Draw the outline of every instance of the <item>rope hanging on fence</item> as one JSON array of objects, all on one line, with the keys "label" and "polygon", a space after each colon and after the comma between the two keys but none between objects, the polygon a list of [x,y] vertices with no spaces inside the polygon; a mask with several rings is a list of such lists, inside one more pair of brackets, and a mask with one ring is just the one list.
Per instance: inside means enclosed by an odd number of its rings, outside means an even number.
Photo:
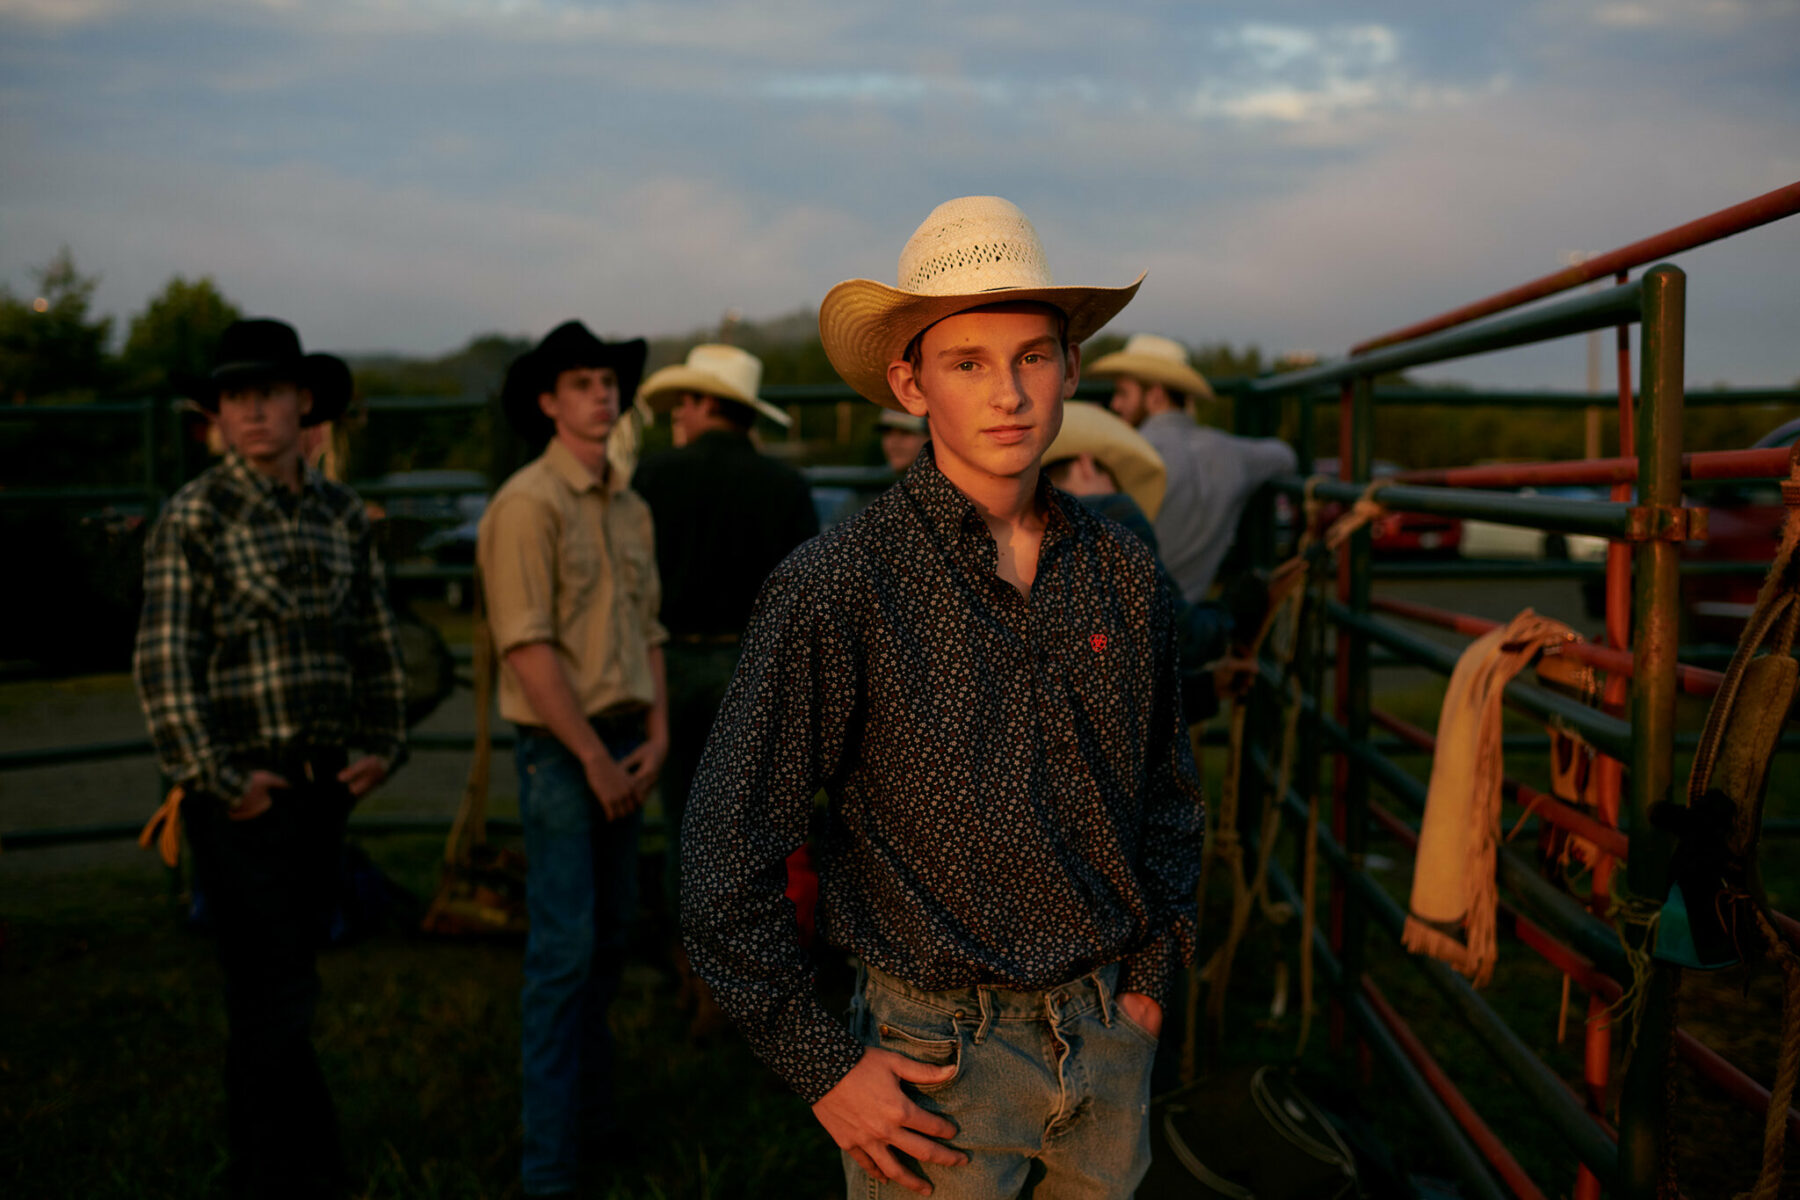
[{"label": "rope hanging on fence", "polygon": [[1709,832],[1725,865],[1706,874],[1727,880],[1712,896],[1684,896],[1685,905],[1719,913],[1739,959],[1760,952],[1773,959],[1785,979],[1781,1049],[1764,1125],[1763,1154],[1757,1181],[1739,1200],[1776,1200],[1782,1183],[1787,1117],[1800,1075],[1800,958],[1775,927],[1755,869],[1770,758],[1800,683],[1800,666],[1792,657],[1800,615],[1800,448],[1790,455],[1790,477],[1781,484],[1786,512],[1781,540],[1752,612],[1707,717],[1687,784],[1688,829],[1677,855],[1688,850],[1687,838],[1705,838],[1707,813],[1726,824]]},{"label": "rope hanging on fence", "polygon": [[[1316,490],[1325,477],[1311,477],[1305,485],[1302,530],[1294,556],[1271,572],[1269,605],[1259,628],[1237,652],[1255,662],[1274,634],[1273,659],[1283,678],[1278,690],[1286,701],[1275,786],[1263,786],[1256,869],[1246,875],[1239,825],[1247,710],[1244,697],[1232,697],[1228,746],[1219,804],[1213,809],[1197,892],[1197,910],[1202,914],[1214,864],[1230,871],[1233,895],[1225,940],[1206,964],[1190,975],[1181,1073],[1184,1081],[1194,1078],[1199,1031],[1199,984],[1204,977],[1208,986],[1207,1015],[1215,1036],[1222,1036],[1224,1000],[1237,950],[1255,913],[1278,926],[1293,916],[1291,906],[1273,903],[1268,894],[1268,868],[1281,823],[1281,805],[1289,789],[1298,747],[1298,723],[1304,698],[1301,682],[1292,675],[1292,664],[1309,616],[1316,616],[1322,606],[1308,603],[1308,583],[1323,584],[1322,564],[1357,531],[1388,512],[1374,497],[1391,480],[1372,481],[1350,509],[1339,516],[1322,536],[1314,536],[1322,506]],[[1314,976],[1311,946],[1317,860],[1317,795],[1310,795],[1304,859],[1300,978],[1302,994],[1299,1047],[1303,1050],[1310,1028]]]}]

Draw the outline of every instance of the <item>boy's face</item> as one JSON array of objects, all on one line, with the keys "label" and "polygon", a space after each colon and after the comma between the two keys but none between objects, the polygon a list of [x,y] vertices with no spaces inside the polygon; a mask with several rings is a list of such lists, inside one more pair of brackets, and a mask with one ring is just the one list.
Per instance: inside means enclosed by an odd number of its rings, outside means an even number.
[{"label": "boy's face", "polygon": [[1061,345],[1061,324],[1055,312],[1040,304],[997,305],[953,315],[928,328],[920,340],[918,368],[903,359],[889,365],[889,384],[908,412],[928,417],[937,463],[955,482],[960,477],[1016,478],[1034,471],[1061,427],[1063,402],[1072,396],[1079,381],[1079,347]]},{"label": "boy's face", "polygon": [[612,367],[577,367],[559,371],[552,390],[541,393],[539,399],[540,408],[554,423],[558,437],[583,445],[604,444],[618,418],[619,388],[617,374]]},{"label": "boy's face", "polygon": [[272,381],[231,387],[220,391],[218,399],[217,423],[225,444],[254,464],[276,463],[299,451],[301,437],[301,421],[310,410],[312,402],[311,392],[290,381]]},{"label": "boy's face", "polygon": [[1137,380],[1127,377],[1119,377],[1115,381],[1110,407],[1113,412],[1135,427],[1140,426],[1149,414],[1147,406],[1147,388]]}]

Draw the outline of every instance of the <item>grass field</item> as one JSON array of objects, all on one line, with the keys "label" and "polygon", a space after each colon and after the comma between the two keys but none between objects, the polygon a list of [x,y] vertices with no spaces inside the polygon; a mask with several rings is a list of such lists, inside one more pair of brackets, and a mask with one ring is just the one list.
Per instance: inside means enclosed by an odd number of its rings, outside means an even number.
[{"label": "grass field", "polygon": [[[0,859],[0,1196],[193,1197],[215,1192],[221,1173],[223,1008],[209,942],[183,927],[180,903],[147,853],[127,863],[110,853],[50,871],[31,865],[33,851]],[[518,1195],[517,944],[428,940],[397,928],[322,957],[325,989],[317,1043],[340,1110],[348,1155],[367,1197],[508,1197]],[[836,1155],[803,1106],[730,1033],[704,1046],[690,1043],[670,979],[647,952],[633,967],[614,1017],[621,1044],[621,1099],[638,1132],[639,1163],[631,1172],[597,1181],[595,1194],[610,1197],[819,1197],[842,1194]],[[1370,933],[1370,964],[1386,993],[1550,1197],[1571,1194],[1575,1159],[1386,935]],[[1293,979],[1295,924],[1254,930],[1235,969],[1222,1058],[1276,1061],[1293,1056],[1299,1014]],[[1332,1051],[1324,995],[1302,1068],[1314,1091],[1376,1131],[1406,1171],[1450,1175],[1379,1065],[1365,1074],[1353,1054]],[[1685,1069],[1678,1076],[1679,1147],[1688,1196],[1728,1196],[1750,1184],[1758,1160],[1760,1124]],[[1683,1024],[1766,1083],[1774,1063],[1779,1002],[1775,977],[1689,973],[1682,996]],[[1564,1042],[1556,1039],[1562,977],[1517,943],[1502,943],[1499,973],[1484,995],[1572,1087],[1580,1082],[1582,997],[1577,988]],[[432,890],[442,842],[435,836],[389,835],[363,843],[385,872],[418,897]],[[1800,876],[1793,842],[1770,842],[1764,855],[1776,904],[1800,908]],[[1372,865],[1393,895],[1405,898],[1406,853],[1377,838]],[[34,705],[9,693],[0,702],[15,717],[108,694],[97,684]],[[1769,816],[1800,815],[1800,776],[1782,771],[1771,796]],[[1388,705],[1428,723],[1436,702],[1431,685],[1386,696]],[[1209,945],[1222,925],[1227,889],[1219,880],[1204,928]],[[1286,1012],[1271,1014],[1277,961],[1290,965]],[[1542,769],[1522,756],[1508,768],[1529,779]],[[1222,754],[1208,755],[1213,796]]]}]

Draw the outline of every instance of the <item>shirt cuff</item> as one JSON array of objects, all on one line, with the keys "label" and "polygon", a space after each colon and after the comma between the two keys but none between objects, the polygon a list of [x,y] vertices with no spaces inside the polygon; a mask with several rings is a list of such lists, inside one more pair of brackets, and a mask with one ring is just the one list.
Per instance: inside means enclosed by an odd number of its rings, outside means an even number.
[{"label": "shirt cuff", "polygon": [[810,1105],[815,1104],[839,1083],[862,1058],[865,1047],[844,1028],[833,1023],[835,1036],[807,1061],[793,1064],[782,1073],[787,1084]]},{"label": "shirt cuff", "polygon": [[195,780],[195,787],[199,790],[219,797],[229,809],[237,809],[243,804],[248,783],[248,773],[226,761],[210,768],[203,768]]},{"label": "shirt cuff", "polygon": [[1118,993],[1133,992],[1147,996],[1166,1009],[1176,970],[1176,948],[1172,939],[1166,932],[1144,948],[1123,959],[1117,989]]}]

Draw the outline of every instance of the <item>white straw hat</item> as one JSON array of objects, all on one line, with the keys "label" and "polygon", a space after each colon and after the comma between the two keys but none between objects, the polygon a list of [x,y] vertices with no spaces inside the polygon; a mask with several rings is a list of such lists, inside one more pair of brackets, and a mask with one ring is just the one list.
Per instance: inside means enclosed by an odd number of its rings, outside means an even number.
[{"label": "white straw hat", "polygon": [[656,412],[667,412],[673,407],[680,392],[690,392],[718,397],[744,404],[785,428],[791,426],[789,414],[758,396],[762,372],[761,359],[738,347],[725,344],[701,344],[694,347],[683,364],[668,366],[655,372],[640,385],[639,396]]},{"label": "white straw hat", "polygon": [[1182,344],[1172,339],[1153,334],[1136,334],[1129,338],[1122,350],[1101,357],[1086,367],[1086,373],[1093,377],[1125,376],[1162,385],[1190,397],[1212,399],[1214,394],[1204,377],[1191,365],[1188,352]]},{"label": "white straw hat", "polygon": [[1151,521],[1156,520],[1166,491],[1166,465],[1155,447],[1126,421],[1102,406],[1086,402],[1071,401],[1064,404],[1061,431],[1041,459],[1045,467],[1084,453],[1092,455],[1112,476]]},{"label": "white straw hat", "polygon": [[1144,276],[1122,288],[1055,286],[1035,227],[1015,205],[998,197],[974,195],[939,204],[910,238],[900,254],[896,288],[868,279],[852,279],[834,286],[819,307],[820,336],[833,367],[861,395],[889,409],[902,408],[887,382],[888,365],[901,358],[909,342],[929,326],[956,313],[991,304],[1030,301],[1046,303],[1065,313],[1069,342],[1080,343],[1098,331],[1132,299]]},{"label": "white straw hat", "polygon": [[927,419],[901,410],[888,409],[877,418],[877,425],[885,429],[894,429],[906,432],[922,434],[928,432]]}]

